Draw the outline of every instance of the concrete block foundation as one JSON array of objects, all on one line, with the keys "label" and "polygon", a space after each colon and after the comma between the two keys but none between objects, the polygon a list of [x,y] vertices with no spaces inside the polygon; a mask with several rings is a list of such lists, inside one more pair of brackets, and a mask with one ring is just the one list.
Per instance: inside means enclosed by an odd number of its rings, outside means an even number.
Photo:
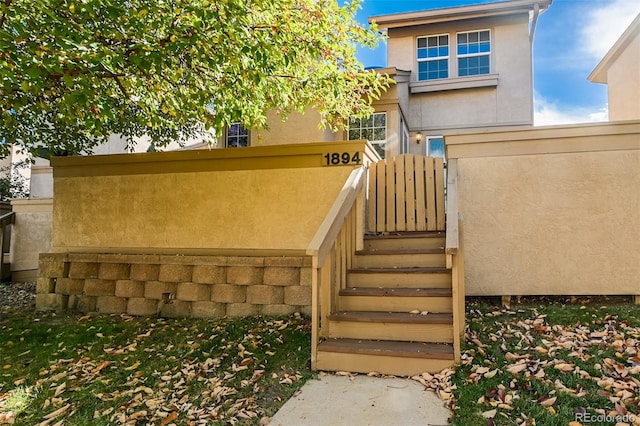
[{"label": "concrete block foundation", "polygon": [[83,312],[122,313],[139,316],[187,317],[200,318],[240,317],[258,315],[281,316],[299,312],[307,314],[311,312],[311,258],[306,256],[263,257],[257,256],[186,256],[130,254],[46,253],[41,255],[41,267],[37,284],[36,306],[38,310],[70,310]]}]

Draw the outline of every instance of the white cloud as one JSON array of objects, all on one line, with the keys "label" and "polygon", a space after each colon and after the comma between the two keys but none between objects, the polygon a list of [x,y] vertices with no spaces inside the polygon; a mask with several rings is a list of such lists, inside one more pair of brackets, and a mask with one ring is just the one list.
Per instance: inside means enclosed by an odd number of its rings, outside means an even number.
[{"label": "white cloud", "polygon": [[600,108],[595,108],[568,106],[564,106],[558,103],[551,102],[536,94],[535,100],[534,125],[539,126],[569,124],[595,122],[602,122],[608,120],[608,109],[606,105]]},{"label": "white cloud", "polygon": [[604,6],[595,8],[588,12],[582,25],[580,41],[582,41],[581,50],[594,59],[599,60],[603,57],[633,20],[640,12],[640,2],[633,0],[613,0]]}]

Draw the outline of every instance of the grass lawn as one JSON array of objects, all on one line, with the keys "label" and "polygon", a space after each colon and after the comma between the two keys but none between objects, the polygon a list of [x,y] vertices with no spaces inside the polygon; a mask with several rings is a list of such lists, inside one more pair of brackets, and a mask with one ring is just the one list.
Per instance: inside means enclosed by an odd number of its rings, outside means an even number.
[{"label": "grass lawn", "polygon": [[180,319],[139,318],[122,315],[107,316],[42,313],[13,313],[0,318],[0,423],[14,420],[17,425],[51,424],[80,425],[149,424],[258,424],[271,415],[310,377],[310,333],[308,320],[301,317],[273,319],[259,318],[215,321]]},{"label": "grass lawn", "polygon": [[[297,317],[274,319],[257,318],[215,321],[33,313],[14,313],[0,317],[0,424],[11,418],[19,425],[43,424],[47,425],[182,424],[259,424],[272,415],[313,373],[309,370],[310,330],[308,319]],[[522,425],[561,426],[634,424],[634,416],[640,413],[640,306],[607,299],[594,300],[536,299],[507,308],[499,308],[499,300],[469,299],[467,305],[467,338],[463,348],[463,363],[455,369],[413,377],[438,394],[453,409],[452,424],[462,426]]]},{"label": "grass lawn", "polygon": [[550,299],[531,299],[525,303],[512,305],[511,309],[501,309],[485,300],[470,300],[467,304],[467,337],[464,347],[463,363],[451,376],[455,425],[540,425],[544,426],[593,425],[640,424],[640,393],[640,306],[604,299],[571,301],[560,298]]}]

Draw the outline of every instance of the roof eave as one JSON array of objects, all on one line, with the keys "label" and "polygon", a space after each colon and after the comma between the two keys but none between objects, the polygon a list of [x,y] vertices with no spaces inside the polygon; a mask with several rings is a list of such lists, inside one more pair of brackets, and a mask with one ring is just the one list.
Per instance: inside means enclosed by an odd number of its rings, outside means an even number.
[{"label": "roof eave", "polygon": [[630,44],[634,37],[640,34],[640,14],[638,14],[629,26],[609,50],[589,75],[587,78],[589,82],[607,84],[608,80],[607,76],[608,70],[611,65],[620,55],[626,47]]},{"label": "roof eave", "polygon": [[552,0],[513,0],[499,2],[430,10],[404,13],[381,15],[368,18],[370,23],[375,21],[380,29],[429,24],[435,23],[496,16],[506,15],[531,11],[537,3],[541,12],[545,10],[551,5]]}]

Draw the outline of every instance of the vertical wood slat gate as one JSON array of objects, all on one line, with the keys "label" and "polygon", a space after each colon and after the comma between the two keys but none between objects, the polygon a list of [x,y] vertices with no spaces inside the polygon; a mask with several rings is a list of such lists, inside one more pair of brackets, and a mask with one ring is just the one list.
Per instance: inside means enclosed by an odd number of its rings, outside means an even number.
[{"label": "vertical wood slat gate", "polygon": [[368,214],[367,229],[372,232],[414,231],[445,231],[444,179],[444,168],[443,159],[409,154],[404,154],[373,163],[369,167]]}]

